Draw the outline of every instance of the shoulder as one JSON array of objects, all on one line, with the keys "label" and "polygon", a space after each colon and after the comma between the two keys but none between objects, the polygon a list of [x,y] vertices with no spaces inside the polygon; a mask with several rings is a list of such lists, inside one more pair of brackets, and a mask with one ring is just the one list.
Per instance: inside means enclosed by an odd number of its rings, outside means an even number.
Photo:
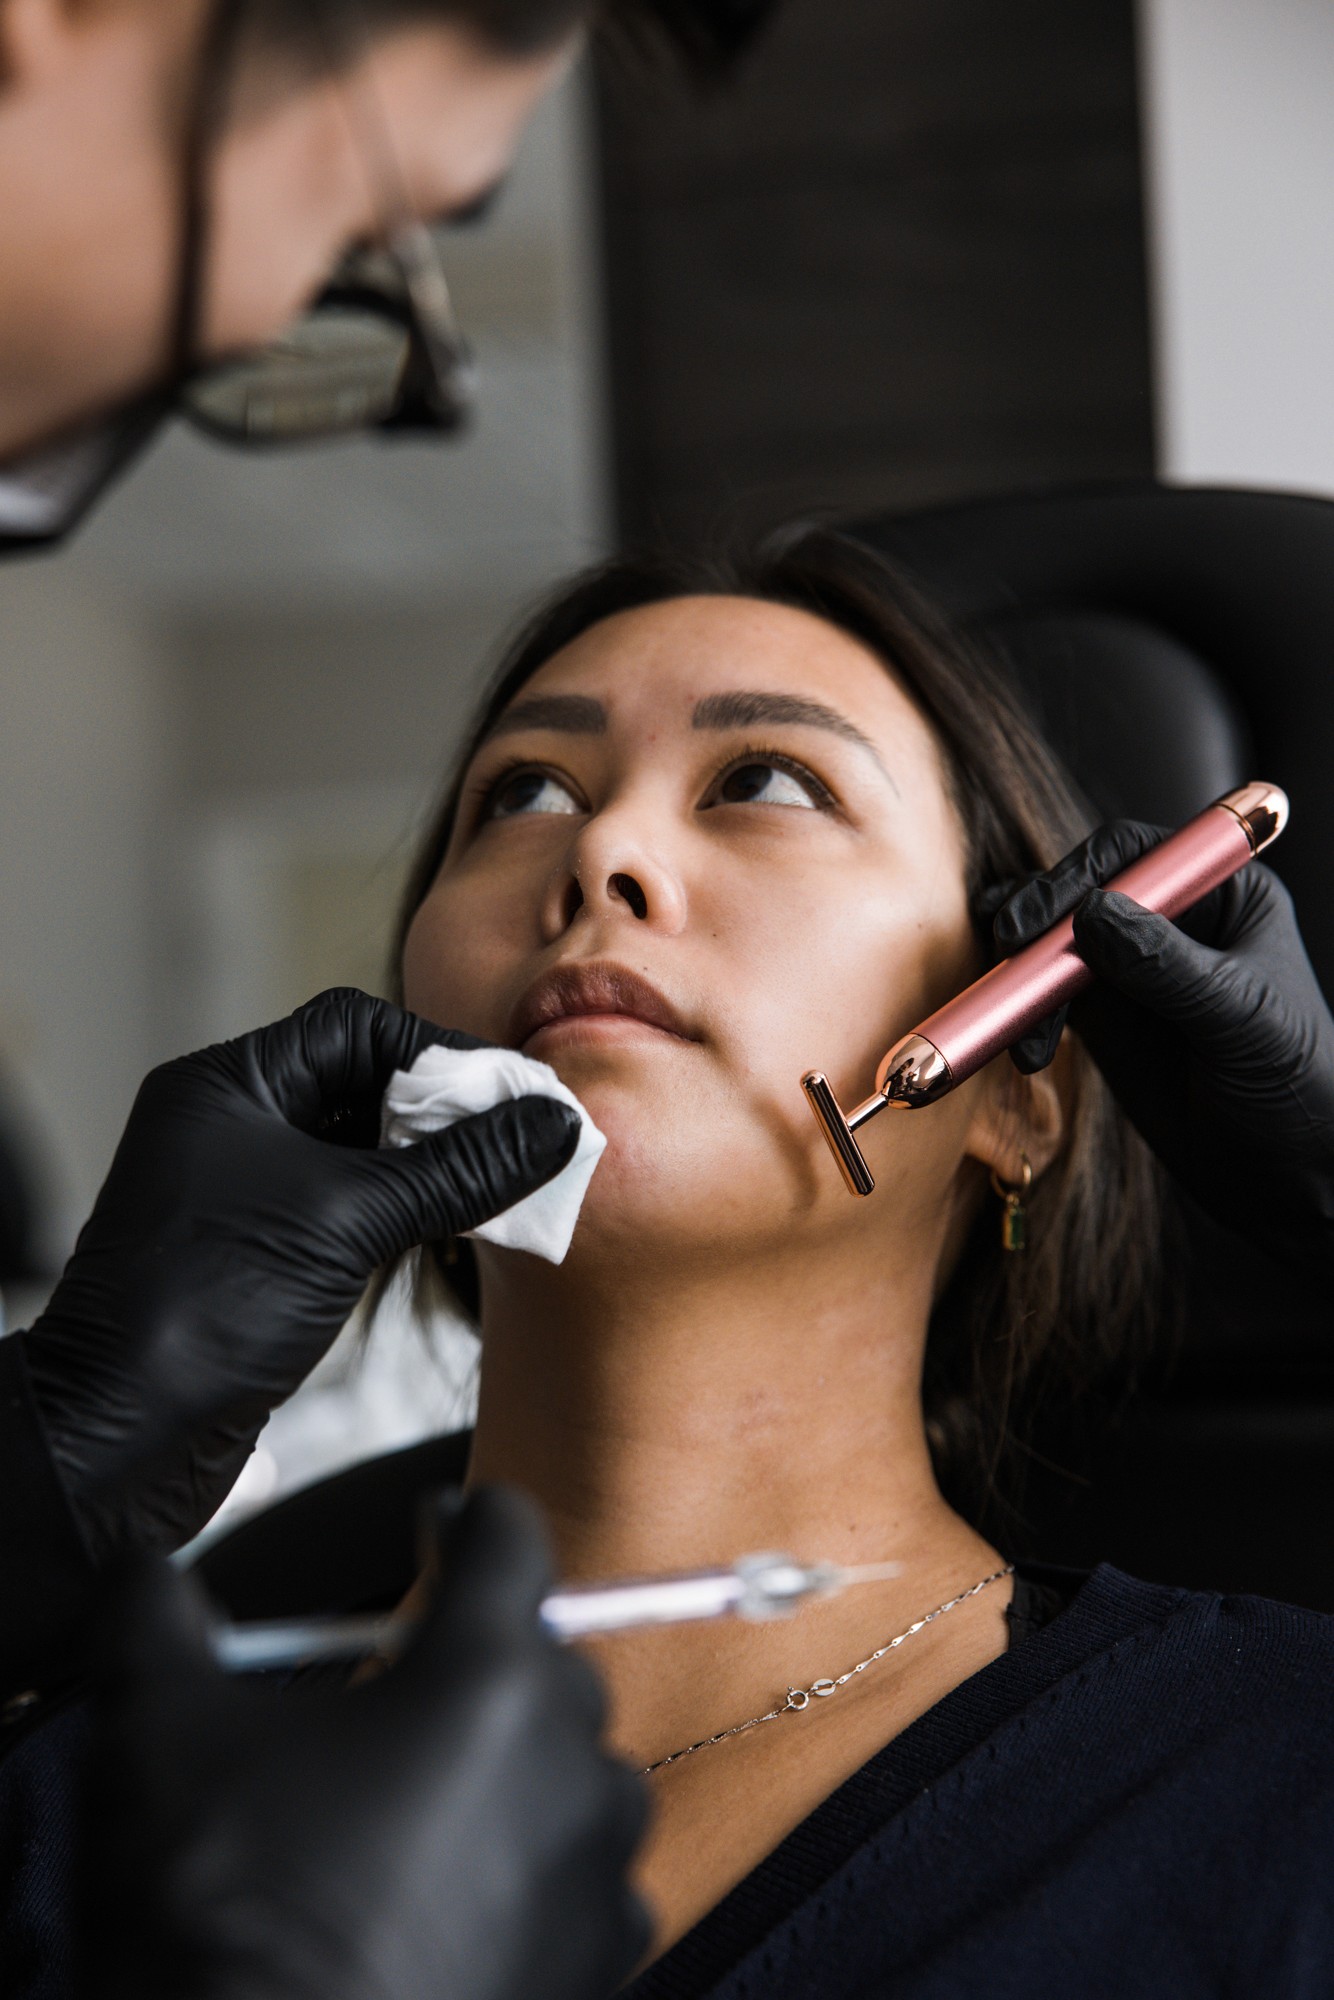
[{"label": "shoulder", "polygon": [[788,1840],[782,1887],[806,1864],[820,1876],[718,1994],[845,2000],[870,1993],[1025,1995],[1066,1991],[1100,1999],[1215,2000],[1220,1992],[1301,1997],[1334,1991],[1334,1703],[1327,1698],[1334,1658],[1334,1620],[1292,1605],[1147,1583],[1108,1567],[1058,1581],[1066,1609],[919,1718]]},{"label": "shoulder", "polygon": [[12,1731],[16,1740],[0,1755],[0,1991],[7,1995],[64,1995],[74,1986],[78,1839],[91,1734],[90,1714],[84,1702],[70,1702],[48,1713],[32,1728]]},{"label": "shoulder", "polygon": [[[1302,1606],[1250,1594],[1167,1588],[1120,1577],[1158,1623],[1163,1643],[1170,1651],[1180,1650],[1183,1657],[1215,1662],[1236,1671],[1275,1672],[1280,1680],[1301,1679],[1307,1671],[1334,1667],[1334,1616]],[[1106,1565],[1089,1580],[1120,1575]]]},{"label": "shoulder", "polygon": [[1292,1718],[1309,1734],[1314,1731],[1334,1746],[1334,1706],[1329,1699],[1334,1671],[1334,1617],[1311,1609],[1251,1595],[1191,1593],[1178,1614],[1179,1627],[1204,1672],[1236,1689],[1258,1718]]},{"label": "shoulder", "polygon": [[1310,1658],[1334,1662],[1334,1615],[1253,1594],[1172,1586],[1136,1578],[1105,1562],[1086,1574],[1039,1565],[1023,1565],[1024,1575],[1041,1585],[1056,1581],[1065,1599],[1064,1616],[1075,1618],[1114,1642],[1138,1634],[1158,1634],[1166,1643],[1206,1655],[1240,1648],[1243,1657]]},{"label": "shoulder", "polygon": [[1101,1621],[1105,1628],[1097,1659],[1108,1685],[1136,1691],[1143,1702],[1152,1704],[1158,1726],[1197,1736],[1301,1741],[1304,1756],[1334,1764],[1334,1616],[1257,1596],[1171,1588],[1145,1583],[1105,1566],[1094,1572],[1072,1601],[1066,1616]]}]

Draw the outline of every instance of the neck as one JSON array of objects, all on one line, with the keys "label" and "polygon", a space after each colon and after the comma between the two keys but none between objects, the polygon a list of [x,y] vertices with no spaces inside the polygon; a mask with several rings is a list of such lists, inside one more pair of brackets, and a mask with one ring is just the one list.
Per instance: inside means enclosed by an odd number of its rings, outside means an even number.
[{"label": "neck", "polygon": [[654,1270],[640,1257],[551,1273],[531,1259],[488,1255],[483,1274],[484,1367],[471,1479],[510,1481],[534,1495],[549,1519],[560,1576],[574,1580],[718,1565],[763,1548],[848,1564],[901,1558],[905,1572],[894,1584],[853,1592],[777,1625],[684,1627],[603,1642],[598,1658],[611,1684],[616,1736],[647,1755],[776,1687],[834,1672],[882,1627],[887,1633],[986,1572],[992,1551],[947,1507],[935,1483],[923,1429],[918,1381],[931,1295],[925,1277],[878,1267],[832,1286],[800,1256],[692,1275]]}]

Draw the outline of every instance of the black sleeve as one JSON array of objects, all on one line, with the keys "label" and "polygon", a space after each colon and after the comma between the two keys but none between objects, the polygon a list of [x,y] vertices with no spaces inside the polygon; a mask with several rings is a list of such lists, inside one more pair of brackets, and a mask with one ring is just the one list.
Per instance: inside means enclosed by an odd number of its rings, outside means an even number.
[{"label": "black sleeve", "polygon": [[9,2000],[65,2000],[84,1989],[78,1978],[79,1834],[91,1740],[91,1717],[87,1703],[76,1701],[59,1707],[6,1751],[0,1730],[0,1992]]},{"label": "black sleeve", "polygon": [[67,1680],[76,1668],[74,1650],[94,1573],[52,1462],[28,1374],[22,1333],[0,1339],[0,1596],[0,1705],[31,1688],[47,1693],[53,1681]]}]

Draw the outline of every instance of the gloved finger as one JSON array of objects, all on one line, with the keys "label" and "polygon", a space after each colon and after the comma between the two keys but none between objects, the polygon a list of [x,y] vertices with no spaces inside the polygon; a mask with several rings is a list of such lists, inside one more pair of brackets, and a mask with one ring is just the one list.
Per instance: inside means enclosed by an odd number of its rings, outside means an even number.
[{"label": "gloved finger", "polygon": [[552,1664],[564,1712],[573,1715],[591,1737],[600,1737],[607,1718],[607,1697],[601,1677],[591,1663],[578,1652],[553,1640],[559,1650]]},{"label": "gloved finger", "polygon": [[1259,937],[1269,924],[1281,920],[1280,909],[1285,907],[1290,927],[1295,929],[1289,893],[1262,863],[1252,862],[1244,866],[1203,899],[1173,920],[1186,935],[1217,951],[1229,951]]},{"label": "gloved finger", "polygon": [[627,1981],[635,1967],[645,1958],[653,1942],[655,1927],[652,1915],[646,1902],[627,1885],[623,1893],[620,1921],[615,1939],[613,1959],[606,1985],[608,1991],[616,1991]]},{"label": "gloved finger", "polygon": [[424,1048],[438,1044],[461,1049],[487,1046],[478,1038],[441,1027],[394,1004],[352,988],[330,989],[251,1038],[252,1059],[272,1100],[284,1118],[301,1129],[372,1147],[378,1142],[380,1106],[386,1084],[395,1070],[409,1068]]},{"label": "gloved finger", "polygon": [[1228,1043],[1252,1012],[1252,1003],[1239,988],[1238,1001],[1231,1004],[1233,985],[1226,975],[1226,958],[1187,936],[1165,917],[1146,910],[1118,891],[1091,891],[1075,916],[1075,944],[1096,975],[1123,996],[1159,1018],[1177,1025],[1199,1049]]},{"label": "gloved finger", "polygon": [[209,1609],[207,1598],[195,1581],[162,1559],[136,1558],[117,1565],[107,1578],[95,1632],[94,1651],[102,1671],[103,1687],[113,1695],[137,1693],[186,1678],[219,1678],[208,1641]]},{"label": "gloved finger", "polygon": [[607,1936],[607,1961],[599,1990],[617,1991],[647,1952],[652,1942],[654,1927],[651,1912],[623,1875],[641,1844],[651,1816],[652,1798],[646,1781],[626,1765],[607,1758],[606,1803],[599,1821],[600,1850],[611,1862],[618,1878],[613,1891],[615,1901]]},{"label": "gloved finger", "polygon": [[[199,1341],[186,1350],[180,1342],[164,1341],[125,1363],[124,1384],[127,1402],[137,1411],[136,1423],[126,1434],[87,1443],[82,1476],[87,1495],[112,1513],[154,1478],[172,1485],[185,1479],[201,1509],[193,1518],[206,1520],[236,1483],[273,1404],[267,1396],[237,1390],[237,1344]],[[189,1536],[165,1519],[159,1523],[146,1513],[140,1524],[140,1546],[166,1552],[180,1546]],[[242,1437],[229,1433],[223,1415],[245,1428]]]},{"label": "gloved finger", "polygon": [[581,1855],[581,1864],[556,1889],[558,1904],[566,1914],[559,1936],[550,1941],[543,1962],[543,1993],[571,2000],[576,1995],[610,1995],[618,1992],[648,1953],[653,1942],[654,1925],[646,1905],[623,1879],[608,1879],[601,1855],[591,1862]]},{"label": "gloved finger", "polygon": [[982,939],[992,941],[994,920],[1000,909],[1034,878],[1035,870],[1021,875],[1012,876],[986,886],[970,902],[970,916],[975,929]]},{"label": "gloved finger", "polygon": [[1069,1009],[1064,1006],[1047,1017],[1011,1046],[1009,1053],[1015,1068],[1023,1074],[1033,1074],[1047,1067],[1054,1058],[1066,1025]]},{"label": "gloved finger", "polygon": [[406,1148],[386,1150],[366,1158],[364,1170],[394,1190],[394,1201],[385,1205],[377,1261],[388,1261],[423,1243],[461,1235],[506,1210],[554,1177],[571,1159],[579,1142],[580,1118],[569,1106],[548,1097],[525,1096],[469,1117]]},{"label": "gloved finger", "polygon": [[640,1844],[651,1816],[652,1800],[647,1784],[639,1773],[623,1762],[608,1757],[608,1791],[609,1801],[606,1821],[613,1851],[628,1860]]},{"label": "gloved finger", "polygon": [[994,917],[992,932],[996,947],[1002,956],[1010,956],[1076,909],[1090,890],[1101,885],[1158,845],[1170,830],[1123,818],[1103,824],[1050,869],[1029,879],[1006,900]]},{"label": "gloved finger", "polygon": [[417,1508],[416,1545],[418,1568],[434,1578],[449,1562],[454,1547],[458,1524],[468,1504],[468,1498],[460,1486],[446,1486],[429,1491],[420,1497]]},{"label": "gloved finger", "polygon": [[542,1519],[535,1505],[512,1488],[497,1486],[480,1488],[442,1529],[441,1574],[434,1594],[393,1678],[400,1682],[418,1679],[427,1689],[439,1692],[441,1663],[456,1657],[461,1633],[473,1626],[490,1633],[499,1627],[536,1630],[541,1602],[552,1586],[551,1555]]}]

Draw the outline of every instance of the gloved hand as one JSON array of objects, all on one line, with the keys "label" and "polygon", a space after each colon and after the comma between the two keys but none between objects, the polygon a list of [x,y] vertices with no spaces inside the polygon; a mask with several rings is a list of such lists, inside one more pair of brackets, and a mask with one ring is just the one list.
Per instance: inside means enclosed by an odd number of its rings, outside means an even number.
[{"label": "gloved hand", "polygon": [[[1162,839],[1165,829],[1121,819],[1102,826],[1051,870],[993,892],[977,913],[984,919],[994,912],[993,935],[1000,955],[1008,956],[1074,909],[1074,943],[1098,979],[1069,1009],[1069,1019],[1138,1131],[1180,1185],[1216,1220],[1259,1242],[1276,1256],[1317,1263],[1334,1261],[1334,1022],[1309,964],[1287,890],[1263,865],[1251,863],[1175,923],[1146,911],[1124,895],[1097,887]],[[1031,1073],[1051,1060],[1066,1016],[1063,1009],[1011,1049],[1016,1066]]]},{"label": "gloved hand", "polygon": [[51,1302],[22,1340],[55,1467],[94,1561],[118,1547],[174,1547],[202,1526],[228,1491],[270,1411],[292,1393],[333,1342],[377,1268],[424,1241],[459,1234],[510,1206],[559,1171],[576,1147],[579,1121],[568,1108],[537,1096],[506,1103],[402,1150],[377,1150],[380,1098],[390,1075],[430,1044],[477,1045],[349,988],[326,993],[276,1024],[162,1066],[141,1087],[105,1183]]},{"label": "gloved hand", "polygon": [[534,1510],[511,1491],[488,1489],[442,1525],[445,1575],[403,1659],[374,1681],[346,1690],[226,1678],[207,1654],[197,1590],[165,1567],[142,1562],[112,1606],[108,1671],[98,1703],[84,1862],[88,1991],[101,2000],[502,2000],[594,2000],[613,1991],[648,1944],[647,1921],[624,1876],[647,1813],[643,1785],[597,1748],[603,1702],[592,1670],[544,1634],[535,1616],[550,1573]]}]

